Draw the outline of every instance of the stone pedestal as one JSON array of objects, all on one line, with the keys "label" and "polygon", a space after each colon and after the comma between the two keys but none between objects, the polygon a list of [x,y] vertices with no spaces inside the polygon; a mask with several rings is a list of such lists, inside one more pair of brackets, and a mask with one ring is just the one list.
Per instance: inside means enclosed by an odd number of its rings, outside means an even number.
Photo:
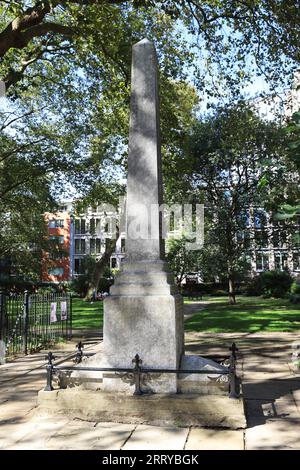
[{"label": "stone pedestal", "polygon": [[[125,263],[114,284],[111,288],[111,296],[106,299],[104,305],[104,333],[103,358],[108,367],[119,367],[131,368],[134,356],[138,354],[143,361],[143,366],[149,368],[157,368],[178,369],[183,352],[184,343],[183,322],[183,307],[182,300],[173,281],[173,275],[169,272],[167,263],[162,261],[161,261]],[[146,390],[158,393],[177,393],[177,379],[176,374],[163,374],[147,383]],[[110,379],[104,373],[102,389],[107,390],[127,390],[132,394],[134,387],[119,379]]]}]

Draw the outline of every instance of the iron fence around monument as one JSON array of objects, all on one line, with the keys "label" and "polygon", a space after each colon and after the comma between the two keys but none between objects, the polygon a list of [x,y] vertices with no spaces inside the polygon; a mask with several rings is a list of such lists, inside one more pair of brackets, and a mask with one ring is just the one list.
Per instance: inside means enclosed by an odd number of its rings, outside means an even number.
[{"label": "iron fence around monument", "polygon": [[70,294],[62,293],[31,294],[27,292],[23,294],[11,294],[0,292],[0,339],[2,347],[2,363],[5,358],[10,358],[19,354],[27,354],[48,346],[53,343],[57,342],[60,338],[67,339],[72,336],[72,299]]},{"label": "iron fence around monument", "polygon": [[133,367],[129,368],[88,367],[77,366],[61,366],[67,359],[74,358],[74,362],[78,364],[82,361],[83,356],[90,355],[83,353],[83,344],[80,342],[77,346],[77,352],[67,358],[54,363],[55,357],[50,350],[46,358],[48,362],[46,369],[46,384],[44,391],[53,391],[53,376],[56,375],[58,379],[58,384],[60,389],[60,385],[59,374],[66,372],[68,373],[77,371],[94,372],[110,372],[115,373],[109,378],[124,378],[129,379],[131,385],[135,385],[133,395],[140,396],[147,392],[143,391],[142,382],[144,383],[151,379],[151,374],[202,374],[228,378],[228,396],[232,399],[238,399],[240,396],[240,378],[236,375],[237,353],[238,349],[234,342],[229,349],[232,352],[228,358],[228,364],[224,371],[203,369],[202,370],[188,369],[146,368],[142,366],[142,361],[138,354],[132,359]]}]

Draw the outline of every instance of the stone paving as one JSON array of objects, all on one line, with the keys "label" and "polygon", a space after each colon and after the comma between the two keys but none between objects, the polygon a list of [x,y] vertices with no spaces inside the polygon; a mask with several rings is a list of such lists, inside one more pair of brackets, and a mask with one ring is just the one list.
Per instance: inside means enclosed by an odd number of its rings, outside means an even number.
[{"label": "stone paving", "polygon": [[[189,450],[300,449],[300,373],[293,372],[290,366],[292,343],[299,337],[296,333],[226,334],[188,333],[186,337],[186,349],[188,353],[222,357],[227,354],[228,347],[234,340],[239,348],[239,362],[238,373],[242,376],[248,429],[235,431],[218,429],[162,427],[114,423],[102,423],[90,422],[64,417],[46,417],[39,414],[36,408],[37,391],[45,385],[45,352],[17,359],[0,367],[0,449],[76,449],[171,450],[184,449]],[[94,351],[101,349],[99,338],[88,338],[87,350]],[[66,345],[64,350],[56,351],[56,355],[66,355],[74,350],[74,342]]]}]

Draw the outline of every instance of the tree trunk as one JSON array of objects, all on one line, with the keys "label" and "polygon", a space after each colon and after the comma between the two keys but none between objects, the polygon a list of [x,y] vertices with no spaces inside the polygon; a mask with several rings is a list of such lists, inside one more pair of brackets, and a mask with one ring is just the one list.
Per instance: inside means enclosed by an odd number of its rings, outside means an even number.
[{"label": "tree trunk", "polygon": [[235,305],[236,304],[235,287],[235,283],[233,271],[229,270],[228,274],[228,278],[229,296],[229,302],[231,305]]},{"label": "tree trunk", "polygon": [[88,301],[93,298],[94,291],[97,293],[98,288],[100,280],[109,260],[115,249],[116,240],[107,240],[105,251],[100,259],[96,262],[94,270],[90,280],[87,292],[84,300]]}]

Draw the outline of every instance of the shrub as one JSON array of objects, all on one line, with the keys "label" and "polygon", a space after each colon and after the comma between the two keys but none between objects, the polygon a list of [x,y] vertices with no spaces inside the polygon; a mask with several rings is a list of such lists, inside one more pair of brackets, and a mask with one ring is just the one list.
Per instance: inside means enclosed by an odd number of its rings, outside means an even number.
[{"label": "shrub", "polygon": [[272,297],[279,298],[285,297],[289,290],[293,281],[292,277],[288,272],[284,271],[267,271],[263,273],[262,272],[261,276],[263,287],[263,294],[268,297]]},{"label": "shrub", "polygon": [[253,279],[250,282],[247,289],[247,295],[262,295],[266,297],[270,297],[281,298],[286,296],[290,288],[293,281],[291,276],[288,272],[284,271],[266,271],[257,276]]},{"label": "shrub", "polygon": [[82,275],[75,278],[73,279],[71,285],[71,287],[74,292],[81,297],[84,297],[87,291],[89,283],[87,276],[83,275]]},{"label": "shrub", "polygon": [[56,291],[57,290],[53,287],[47,286],[49,287],[40,287],[37,289],[37,293],[40,295],[48,294],[51,293],[55,293]]},{"label": "shrub", "polygon": [[263,288],[262,284],[261,277],[258,275],[249,281],[245,288],[245,294],[249,296],[258,296],[263,295]]},{"label": "shrub", "polygon": [[300,294],[300,280],[296,280],[292,283],[291,287],[290,292],[291,290],[291,294]]},{"label": "shrub", "polygon": [[298,294],[291,294],[290,297],[290,302],[294,304],[300,304],[300,293]]}]

